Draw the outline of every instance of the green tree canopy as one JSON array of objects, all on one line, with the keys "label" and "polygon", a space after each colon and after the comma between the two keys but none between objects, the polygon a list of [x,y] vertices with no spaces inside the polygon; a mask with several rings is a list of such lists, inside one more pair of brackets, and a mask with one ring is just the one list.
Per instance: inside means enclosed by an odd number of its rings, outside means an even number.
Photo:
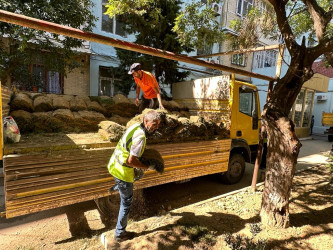
[{"label": "green tree canopy", "polygon": [[[174,21],[180,13],[181,6],[181,2],[177,0],[172,0],[168,1],[162,0],[149,1],[142,2],[138,1],[109,1],[107,14],[111,16],[118,15],[123,15],[120,18],[125,25],[126,33],[135,35],[135,43],[148,46],[167,51],[172,51],[179,54],[184,51],[189,52],[192,50],[189,46],[183,46],[177,38],[177,34],[172,30],[174,26]],[[179,70],[177,61],[174,61],[133,52],[117,49],[117,55],[120,61],[119,69],[124,73],[121,74],[122,86],[116,86],[125,93],[128,93],[133,81],[132,77],[126,74],[130,65],[135,62],[140,62],[144,70],[153,71],[158,81],[164,84],[170,84],[181,81],[188,75],[188,72]]]},{"label": "green tree canopy", "polygon": [[[82,47],[84,41],[58,35],[1,22],[0,25],[0,34],[2,38],[0,50],[0,76],[2,80],[6,80],[7,76],[11,76],[17,81],[21,82],[30,80],[28,65],[35,63],[41,64],[50,71],[56,71],[64,74],[80,65],[79,61],[75,60],[75,49]],[[0,9],[64,25],[85,30],[90,32],[96,19],[91,13],[92,0],[73,0],[69,1],[63,0],[22,0],[14,1],[0,0]]]}]

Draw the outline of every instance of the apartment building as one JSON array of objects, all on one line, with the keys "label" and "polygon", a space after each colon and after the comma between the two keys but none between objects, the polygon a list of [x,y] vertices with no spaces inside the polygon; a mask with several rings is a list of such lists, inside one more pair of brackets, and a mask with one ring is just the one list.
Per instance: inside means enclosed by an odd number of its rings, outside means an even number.
[{"label": "apartment building", "polygon": [[[95,43],[90,43],[90,86],[89,95],[106,95],[110,96],[114,95],[116,91],[114,87],[113,83],[119,80],[112,69],[119,65],[119,61],[116,54],[116,50],[112,47]],[[231,21],[235,19],[241,19],[245,17],[251,7],[256,6],[263,11],[269,11],[268,5],[265,1],[251,0],[226,0],[218,1],[218,0],[210,5],[216,13],[216,19],[220,24],[224,31],[236,36],[238,35],[230,28]],[[252,53],[246,54],[240,54],[224,56],[214,56],[202,59],[204,60],[249,71],[253,68],[261,68],[271,66],[275,66],[277,51],[264,51],[253,55]],[[104,14],[106,9],[107,0],[95,0],[92,11],[95,16],[99,18],[93,31],[94,33],[131,42],[134,41],[134,36],[125,33],[122,29],[123,25],[118,17],[112,18]],[[187,80],[218,75],[229,72],[223,72],[185,63],[180,63],[180,69],[191,71]],[[205,46],[190,53],[189,56],[194,56],[211,54],[228,51],[235,49],[226,41],[219,44],[217,43],[211,46]],[[261,39],[259,46],[275,44],[278,42],[265,39]],[[251,81],[251,78],[238,75],[235,78],[245,81]],[[130,94],[133,95],[133,90]],[[207,1],[201,0],[205,3]],[[185,3],[190,1],[184,1]],[[162,86],[165,88],[168,86]]]}]

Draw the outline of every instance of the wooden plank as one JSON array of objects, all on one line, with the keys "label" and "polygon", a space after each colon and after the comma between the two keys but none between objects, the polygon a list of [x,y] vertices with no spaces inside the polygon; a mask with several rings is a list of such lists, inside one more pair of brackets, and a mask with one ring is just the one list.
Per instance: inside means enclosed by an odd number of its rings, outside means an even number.
[{"label": "wooden plank", "polygon": [[[93,189],[85,189],[84,195],[82,195],[82,190],[72,192],[70,196],[68,192],[60,196],[44,196],[44,200],[40,197],[34,197],[34,200],[30,200],[29,204],[27,200],[23,201],[21,199],[21,206],[18,202],[10,203],[7,209],[11,210],[10,211],[7,216],[12,217],[29,213],[34,212],[40,211],[57,207],[54,203],[60,203],[64,205],[68,205],[73,204],[79,201],[84,201],[108,195],[107,189],[113,185],[111,181],[110,183],[103,187],[98,187],[98,189],[96,185]],[[164,175],[160,175],[159,181],[157,185],[157,183],[147,182],[146,177],[139,181],[135,183],[135,189],[139,189],[147,187],[169,183],[170,182],[182,180],[185,175],[186,179],[219,172],[227,170],[228,163],[226,162],[223,164],[218,164],[214,165],[206,166],[206,171],[202,172],[203,169],[198,167],[195,172],[189,172],[183,169],[174,172],[174,179],[170,180],[169,176]],[[157,174],[151,174],[150,178],[155,179]],[[29,211],[27,211],[26,207],[30,207]],[[103,189],[104,191],[104,195],[101,194]],[[18,205],[21,210],[17,209]],[[81,193],[81,196],[76,196]]]},{"label": "wooden plank", "polygon": [[45,176],[39,177],[29,178],[17,180],[9,181],[7,183],[7,191],[14,190],[17,186],[24,185],[27,187],[41,183],[52,181],[55,181],[67,178],[68,177],[72,177],[73,175],[78,176],[90,175],[104,172],[108,173],[107,169],[103,167],[99,168],[101,169],[96,169],[84,171],[79,170],[79,171],[67,173],[58,174]]},{"label": "wooden plank", "polygon": [[26,179],[31,182],[29,182],[17,185],[13,185],[12,183],[8,183],[6,191],[9,193],[16,193],[21,191],[19,190],[24,190],[24,191],[41,189],[46,187],[50,187],[56,185],[58,186],[67,184],[76,183],[87,180],[88,178],[96,180],[109,177],[110,175],[106,168],[104,168],[97,171],[95,170],[90,171],[86,174],[83,172],[79,172],[75,174],[72,174],[66,177],[58,178],[60,177],[54,178],[53,179],[51,175],[48,179],[42,181],[38,180],[33,180],[36,178]]},{"label": "wooden plank", "polygon": [[[32,168],[32,163],[27,169],[20,169],[20,174],[12,170],[5,171],[6,183],[6,211],[7,218],[40,211],[89,200],[109,195],[108,190],[114,183],[113,178],[107,171],[106,166],[110,156],[103,154],[95,154],[100,155],[102,164],[95,165],[91,163],[89,155],[86,159],[90,160],[87,165],[79,161],[79,166],[76,166],[74,162],[66,165],[66,160],[42,156],[36,165],[40,164],[40,167]],[[190,142],[156,145],[149,145],[160,151],[165,159],[165,173],[161,175],[153,171],[147,171],[144,178],[135,183],[135,189],[138,189],[185,179],[221,172],[227,170],[231,140],[228,139],[220,141],[206,141]],[[15,169],[15,160],[21,159],[23,164],[27,159],[23,156],[12,160],[13,169]],[[8,181],[8,178],[15,176],[17,180]],[[32,174],[30,178],[24,179],[25,174]],[[70,157],[74,157],[82,156],[81,153]],[[52,163],[48,165],[45,160]]]}]

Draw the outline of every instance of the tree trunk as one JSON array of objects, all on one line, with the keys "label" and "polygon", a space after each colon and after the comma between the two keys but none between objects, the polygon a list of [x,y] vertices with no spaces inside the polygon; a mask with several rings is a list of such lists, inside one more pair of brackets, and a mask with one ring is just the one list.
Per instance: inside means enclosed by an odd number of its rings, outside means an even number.
[{"label": "tree trunk", "polygon": [[263,225],[284,228],[289,227],[289,198],[296,166],[298,154],[301,146],[300,142],[296,136],[293,122],[286,117],[281,116],[279,112],[269,109],[264,116],[267,131],[268,141],[268,152],[267,156],[265,185],[262,200],[261,210],[260,214]]}]

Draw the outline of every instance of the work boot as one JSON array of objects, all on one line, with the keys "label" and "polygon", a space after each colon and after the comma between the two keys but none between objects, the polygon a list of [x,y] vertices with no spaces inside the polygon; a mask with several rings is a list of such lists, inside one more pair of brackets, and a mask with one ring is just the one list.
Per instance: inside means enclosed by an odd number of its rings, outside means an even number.
[{"label": "work boot", "polygon": [[116,242],[120,242],[124,241],[129,240],[135,237],[136,233],[127,231],[125,231],[125,232],[118,236],[114,235],[114,239]]}]

